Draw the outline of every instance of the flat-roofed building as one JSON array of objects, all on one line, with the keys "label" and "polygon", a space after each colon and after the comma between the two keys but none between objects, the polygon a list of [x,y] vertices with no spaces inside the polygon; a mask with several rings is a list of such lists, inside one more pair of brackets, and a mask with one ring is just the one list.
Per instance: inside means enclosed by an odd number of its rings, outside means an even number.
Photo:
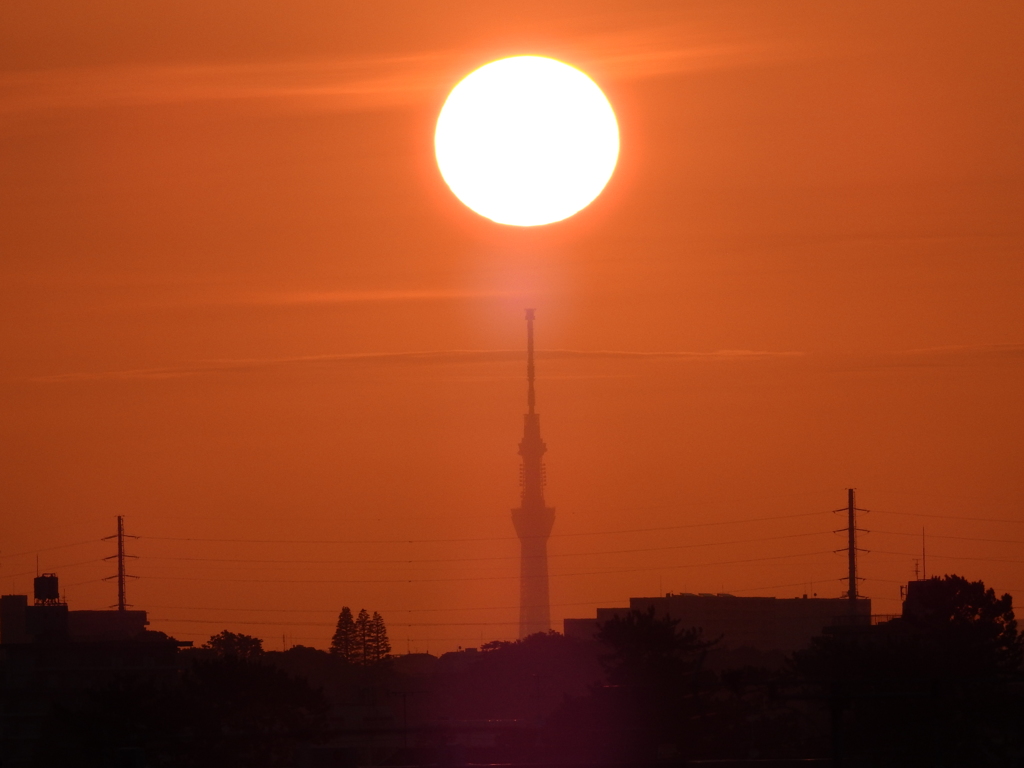
[{"label": "flat-roofed building", "polygon": [[588,619],[565,619],[563,624],[565,636],[583,640],[593,639],[600,625],[617,616],[623,616],[632,610],[645,612],[653,609],[657,617],[669,616],[679,621],[681,628],[701,627],[705,639],[722,638],[719,647],[725,649],[751,648],[762,651],[779,651],[787,653],[807,646],[813,637],[820,636],[827,627],[854,624],[871,625],[871,599],[820,598],[804,596],[800,598],[740,597],[727,594],[670,593],[662,597],[632,597],[628,608],[598,608],[596,617]]}]

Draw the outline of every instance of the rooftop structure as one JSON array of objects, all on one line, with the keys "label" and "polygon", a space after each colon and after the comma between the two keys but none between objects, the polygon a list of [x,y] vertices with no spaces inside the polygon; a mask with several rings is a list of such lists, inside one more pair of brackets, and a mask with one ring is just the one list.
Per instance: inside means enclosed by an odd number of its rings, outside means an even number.
[{"label": "rooftop structure", "polygon": [[27,595],[0,595],[0,644],[5,646],[38,643],[95,642],[130,641],[143,636],[148,623],[146,610],[69,610],[67,603],[59,598],[58,579],[54,573],[35,578],[34,604],[30,606]]}]

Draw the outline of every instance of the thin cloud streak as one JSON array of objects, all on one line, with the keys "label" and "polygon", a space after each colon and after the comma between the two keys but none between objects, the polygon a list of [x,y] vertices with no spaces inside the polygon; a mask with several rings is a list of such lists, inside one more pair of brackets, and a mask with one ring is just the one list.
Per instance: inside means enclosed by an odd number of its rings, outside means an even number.
[{"label": "thin cloud streak", "polygon": [[[495,54],[470,55],[463,51],[439,51],[406,56],[354,59],[332,59],[255,63],[136,66],[50,69],[0,74],[0,115],[52,109],[77,109],[121,105],[148,105],[236,100],[272,100],[325,111],[363,111],[403,107],[442,97],[460,77]],[[566,58],[602,79],[619,80],[641,79],[702,70],[746,66],[781,57],[782,46],[765,43],[698,44],[681,42],[689,30],[672,26],[629,30],[586,38],[575,44]]]},{"label": "thin cloud streak", "polygon": [[12,73],[0,77],[0,111],[10,113],[57,108],[84,108],[115,105],[149,105],[229,100],[276,99],[297,100],[343,111],[392,107],[408,103],[412,97],[430,90],[441,59],[437,54],[361,61],[331,60],[268,63],[63,69]]},{"label": "thin cloud streak", "polygon": [[916,349],[866,356],[859,359],[853,367],[862,369],[879,368],[910,368],[961,367],[975,365],[998,364],[1013,364],[1024,362],[1024,343],[1002,343],[998,344],[963,345]]},{"label": "thin cloud streak", "polygon": [[[1024,362],[1024,343],[932,348],[868,355],[812,355],[796,351],[721,350],[713,352],[641,352],[617,350],[538,350],[536,354],[539,360],[594,361],[600,360],[689,362],[698,363],[756,362],[777,360],[808,361],[816,360],[827,368],[854,370],[968,365],[972,364]],[[27,378],[33,383],[55,383],[162,380],[225,373],[327,365],[369,365],[392,366],[435,365],[472,365],[519,362],[524,359],[523,349],[508,350],[455,350],[404,352],[336,354],[274,358],[206,360],[185,365],[96,372],[76,372]]]},{"label": "thin cloud streak", "polygon": [[[162,380],[220,373],[328,364],[431,365],[521,362],[524,358],[523,350],[451,350],[397,353],[373,353],[335,354],[280,358],[201,361],[187,365],[100,372],[79,372],[29,378],[33,383],[60,383],[104,381]],[[754,361],[802,356],[799,352],[767,352],[743,350],[726,350],[708,353],[692,352],[637,352],[602,350],[593,351],[577,350],[548,350],[535,353],[540,360],[653,360],[703,362],[728,361]]]},{"label": "thin cloud streak", "polygon": [[358,290],[356,291],[301,291],[259,294],[254,294],[240,297],[229,303],[282,306],[317,304],[332,304],[374,302],[405,302],[509,297],[517,294],[506,291],[417,290]]},{"label": "thin cloud streak", "polygon": [[1024,357],[1024,343],[1001,343],[997,344],[967,345],[936,347],[911,350],[905,354],[913,356],[938,358],[967,357],[999,358],[1004,357]]}]

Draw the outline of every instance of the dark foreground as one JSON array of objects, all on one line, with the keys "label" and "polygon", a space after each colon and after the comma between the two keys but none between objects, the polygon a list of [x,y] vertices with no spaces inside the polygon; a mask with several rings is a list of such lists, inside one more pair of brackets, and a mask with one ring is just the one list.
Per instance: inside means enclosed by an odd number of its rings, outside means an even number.
[{"label": "dark foreground", "polygon": [[1024,678],[1021,674],[1021,643],[1008,596],[1000,599],[980,584],[949,577],[935,582],[934,606],[881,625],[837,628],[790,657],[734,649],[666,617],[638,613],[607,623],[596,641],[584,643],[552,633],[436,657],[418,653],[361,664],[308,647],[265,653],[257,640],[227,633],[204,649],[186,649],[156,632],[129,643],[9,643],[0,648],[2,766],[325,768],[494,765],[562,768],[618,766],[1024,766]]}]

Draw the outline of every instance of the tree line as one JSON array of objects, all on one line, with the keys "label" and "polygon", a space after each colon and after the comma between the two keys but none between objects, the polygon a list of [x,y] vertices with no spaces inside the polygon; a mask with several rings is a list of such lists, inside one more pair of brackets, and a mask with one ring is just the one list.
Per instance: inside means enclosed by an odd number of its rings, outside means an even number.
[{"label": "tree line", "polygon": [[340,657],[351,663],[364,666],[374,665],[389,657],[391,649],[385,623],[381,615],[375,611],[371,616],[366,609],[361,609],[355,619],[349,606],[344,606],[340,612],[335,632],[331,640],[330,653]]},{"label": "tree line", "polygon": [[[362,608],[355,617],[348,606],[344,606],[339,615],[335,631],[330,644],[329,653],[350,663],[362,666],[372,666],[390,657],[391,647],[383,617],[377,611],[372,614]],[[225,630],[209,639],[201,648],[215,652],[218,656],[246,659],[256,659],[264,655],[262,639]]]}]

